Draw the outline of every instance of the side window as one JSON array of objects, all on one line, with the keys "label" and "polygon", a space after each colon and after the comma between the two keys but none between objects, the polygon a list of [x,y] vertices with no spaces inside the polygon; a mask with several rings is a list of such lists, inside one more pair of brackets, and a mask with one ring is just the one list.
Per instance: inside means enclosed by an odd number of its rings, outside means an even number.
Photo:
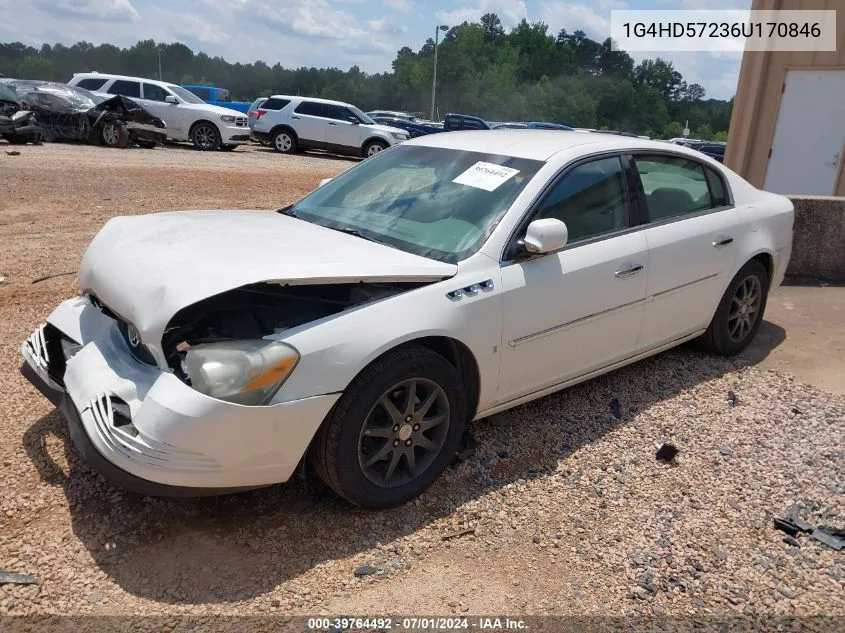
[{"label": "side window", "polygon": [[86,78],[79,81],[76,85],[82,88],[94,91],[98,90],[107,82],[107,78]]},{"label": "side window", "polygon": [[331,104],[327,106],[327,116],[332,119],[342,121],[358,121],[358,117],[353,114],[347,107]]},{"label": "side window", "polygon": [[557,218],[566,223],[568,230],[570,243],[628,227],[627,187],[625,175],[619,156],[597,160],[579,165],[568,172],[552,188],[543,200],[534,219]]},{"label": "side window", "polygon": [[143,83],[143,89],[144,99],[164,102],[169,94],[166,90],[158,86],[146,83]]},{"label": "side window", "polygon": [[322,117],[327,117],[327,109],[326,105],[327,104],[307,101],[303,101],[297,107],[295,111],[298,114]]},{"label": "side window", "polygon": [[[657,155],[653,156],[641,155],[634,158],[645,196],[649,220],[653,222],[671,218],[686,214],[723,206],[726,202],[726,194],[722,179],[701,163],[681,157]],[[711,189],[715,183],[717,188]]]},{"label": "side window", "polygon": [[211,95],[211,91],[207,88],[194,87],[189,90],[199,98],[205,101],[209,100]]},{"label": "side window", "polygon": [[269,98],[262,103],[256,107],[263,109],[268,110],[280,110],[287,106],[291,102],[287,99]]},{"label": "side window", "polygon": [[140,84],[139,82],[124,80],[116,80],[107,91],[109,94],[120,95],[132,98],[140,98]]}]

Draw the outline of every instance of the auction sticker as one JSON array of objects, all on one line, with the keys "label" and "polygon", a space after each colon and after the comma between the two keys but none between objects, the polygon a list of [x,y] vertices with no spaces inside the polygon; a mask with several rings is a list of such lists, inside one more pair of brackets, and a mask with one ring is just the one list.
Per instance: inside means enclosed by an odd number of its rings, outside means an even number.
[{"label": "auction sticker", "polygon": [[493,191],[501,185],[519,172],[519,170],[487,162],[479,161],[455,178],[452,182],[489,191]]}]

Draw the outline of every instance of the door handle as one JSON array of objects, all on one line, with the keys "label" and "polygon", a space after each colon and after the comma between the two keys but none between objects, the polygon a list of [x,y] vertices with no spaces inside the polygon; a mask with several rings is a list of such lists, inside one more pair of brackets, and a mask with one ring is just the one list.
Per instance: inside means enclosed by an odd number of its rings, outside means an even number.
[{"label": "door handle", "polygon": [[634,264],[622,269],[616,271],[614,275],[618,278],[634,275],[644,269],[643,265],[638,264]]},{"label": "door handle", "polygon": [[338,124],[334,122],[329,122],[328,125],[332,126],[336,126]]},{"label": "door handle", "polygon": [[292,114],[291,118],[296,120],[300,120],[301,117],[297,116],[293,116]]},{"label": "door handle", "polygon": [[712,246],[718,248],[731,244],[733,242],[733,238],[729,237],[724,237],[712,243]]}]

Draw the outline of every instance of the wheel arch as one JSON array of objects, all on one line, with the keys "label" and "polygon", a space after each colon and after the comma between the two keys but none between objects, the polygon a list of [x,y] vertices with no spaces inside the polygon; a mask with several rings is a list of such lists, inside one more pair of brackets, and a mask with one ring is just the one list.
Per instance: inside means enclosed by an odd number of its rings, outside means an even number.
[{"label": "wheel arch", "polygon": [[296,132],[290,125],[282,123],[276,125],[270,130],[269,135],[272,140],[280,131],[285,131],[292,135],[294,138],[298,140],[298,136]]},{"label": "wheel arch", "polygon": [[215,128],[222,141],[222,134],[220,130],[219,126],[212,121],[208,119],[202,119],[197,120],[192,123],[189,129],[189,138],[192,136],[194,131],[197,126],[203,123],[211,125]]},{"label": "wheel arch", "polygon": [[362,155],[364,155],[366,147],[373,142],[378,142],[385,145],[387,148],[391,147],[391,143],[382,136],[374,135],[367,138],[362,144],[360,150]]}]

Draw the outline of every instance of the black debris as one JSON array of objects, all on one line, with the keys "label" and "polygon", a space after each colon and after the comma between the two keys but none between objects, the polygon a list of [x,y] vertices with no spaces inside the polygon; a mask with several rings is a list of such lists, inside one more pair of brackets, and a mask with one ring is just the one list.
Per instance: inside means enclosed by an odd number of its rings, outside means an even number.
[{"label": "black debris", "polygon": [[357,577],[363,577],[372,575],[377,573],[378,570],[374,567],[369,565],[364,565],[354,570],[354,575]]},{"label": "black debris", "polygon": [[656,460],[666,463],[672,463],[680,452],[674,444],[665,443],[656,451]]},{"label": "black debris", "polygon": [[783,542],[794,547],[800,547],[800,545],[799,541],[792,536],[785,536],[782,540],[784,541]]},{"label": "black debris", "polygon": [[21,152],[16,150],[11,150],[13,151],[6,151],[6,154],[10,156],[20,156],[21,154]]},{"label": "black debris", "polygon": [[787,509],[787,520],[800,531],[806,533],[810,533],[813,531],[813,527],[802,519],[799,514],[799,509],[797,505],[794,504]]},{"label": "black debris", "polygon": [[739,403],[739,399],[733,391],[728,391],[727,401],[730,406],[735,406]]},{"label": "black debris", "polygon": [[67,271],[69,272],[56,273],[37,278],[31,282],[33,284],[37,283],[54,278],[64,276],[72,275],[76,273],[76,271]]},{"label": "black debris", "polygon": [[838,529],[827,527],[817,527],[812,533],[810,537],[836,550],[841,551],[845,548],[845,529]]},{"label": "black debris", "polygon": [[614,418],[618,420],[622,418],[621,408],[619,400],[615,396],[611,401],[610,405],[612,414]]},{"label": "black debris", "polygon": [[18,585],[37,584],[37,578],[28,574],[23,574],[11,573],[4,570],[0,570],[0,584],[20,584]]},{"label": "black debris", "polygon": [[467,429],[465,429],[457,452],[456,453],[454,463],[468,460],[475,455],[478,444],[471,432]]},{"label": "black debris", "polygon": [[775,528],[791,536],[795,536],[800,532],[799,528],[787,520],[775,517],[773,521]]}]

